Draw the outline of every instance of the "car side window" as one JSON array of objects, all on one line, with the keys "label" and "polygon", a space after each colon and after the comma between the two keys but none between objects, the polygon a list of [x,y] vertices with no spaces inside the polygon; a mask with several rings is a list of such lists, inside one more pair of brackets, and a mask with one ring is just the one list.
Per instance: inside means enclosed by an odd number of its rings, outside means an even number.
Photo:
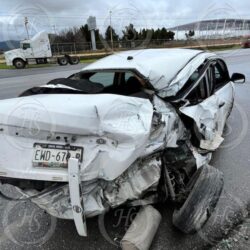
[{"label": "car side window", "polygon": [[125,86],[130,78],[131,77],[135,76],[134,75],[134,73],[132,72],[128,71],[126,72],[120,72],[119,77],[119,81],[118,81],[120,86]]},{"label": "car side window", "polygon": [[215,86],[213,72],[213,70],[210,66],[207,72],[208,76],[208,80],[207,89],[208,96],[210,96],[214,94]]},{"label": "car side window", "polygon": [[230,79],[227,67],[225,63],[221,60],[219,60],[212,66],[213,70],[213,75],[214,79],[215,89],[217,89],[223,86],[229,82],[230,80]]},{"label": "car side window", "polygon": [[115,73],[113,72],[98,72],[89,77],[89,81],[96,83],[100,83],[101,84],[105,87],[112,86],[114,82]]},{"label": "car side window", "polygon": [[134,76],[134,73],[130,72],[125,72],[125,82],[127,82],[129,78]]},{"label": "car side window", "polygon": [[27,49],[31,48],[31,47],[29,43],[24,43],[22,47],[22,49],[26,50]]},{"label": "car side window", "polygon": [[[204,76],[193,90],[188,94],[186,98],[191,104],[194,103],[198,103],[207,98],[210,96],[211,92],[210,83],[209,85],[210,80],[209,69]],[[194,83],[194,82],[198,80],[199,77],[196,71],[190,78],[190,81]]]}]

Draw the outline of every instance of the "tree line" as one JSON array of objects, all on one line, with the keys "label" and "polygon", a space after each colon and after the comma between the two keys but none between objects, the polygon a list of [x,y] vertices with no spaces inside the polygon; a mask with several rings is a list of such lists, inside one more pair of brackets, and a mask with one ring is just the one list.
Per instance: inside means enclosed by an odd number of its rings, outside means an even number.
[{"label": "tree line", "polygon": [[[142,40],[148,39],[151,40],[174,40],[175,34],[174,32],[165,28],[151,29],[144,29],[136,30],[133,24],[129,24],[129,25],[125,27],[121,34],[118,34],[115,29],[108,26],[104,34],[101,34],[99,30],[95,30],[96,40],[97,44],[103,41],[104,39],[107,43],[111,41],[111,28],[112,30],[112,37],[114,42],[124,42]],[[69,43],[76,42],[74,43],[85,42],[91,42],[91,36],[89,32],[87,23],[79,28],[75,27],[62,31],[58,34],[50,35],[51,39],[53,38],[53,43]]]}]

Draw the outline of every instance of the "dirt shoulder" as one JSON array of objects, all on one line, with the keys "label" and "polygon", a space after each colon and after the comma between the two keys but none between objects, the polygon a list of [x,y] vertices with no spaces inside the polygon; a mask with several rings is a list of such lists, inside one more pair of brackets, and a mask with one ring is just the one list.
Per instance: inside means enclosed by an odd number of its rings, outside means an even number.
[{"label": "dirt shoulder", "polygon": [[250,248],[250,217],[249,217],[240,225],[239,225],[235,228],[229,233],[228,238],[223,239],[220,243],[210,249],[213,250],[226,250],[230,249],[237,250],[249,250]]}]

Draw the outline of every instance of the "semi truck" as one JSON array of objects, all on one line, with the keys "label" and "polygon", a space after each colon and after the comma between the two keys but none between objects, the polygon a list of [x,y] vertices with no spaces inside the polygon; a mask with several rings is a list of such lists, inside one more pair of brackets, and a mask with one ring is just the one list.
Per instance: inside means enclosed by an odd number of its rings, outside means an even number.
[{"label": "semi truck", "polygon": [[56,60],[59,65],[63,66],[69,64],[73,65],[79,63],[80,61],[79,57],[75,56],[67,55],[67,54],[55,57],[53,56],[50,43],[49,37],[47,32],[41,31],[34,36],[30,39],[24,40],[20,42],[20,48],[11,50],[4,53],[6,64],[9,66],[14,66],[18,69],[22,69],[26,67],[26,65],[31,64],[47,64],[48,62],[52,62]]}]

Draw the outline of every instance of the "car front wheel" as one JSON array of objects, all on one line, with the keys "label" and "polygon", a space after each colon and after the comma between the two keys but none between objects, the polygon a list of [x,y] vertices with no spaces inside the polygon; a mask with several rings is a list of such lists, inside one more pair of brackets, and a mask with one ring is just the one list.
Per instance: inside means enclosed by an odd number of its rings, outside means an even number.
[{"label": "car front wheel", "polygon": [[198,169],[189,182],[187,186],[187,190],[191,190],[187,198],[184,203],[180,208],[175,210],[173,216],[173,224],[180,230],[185,233],[194,233],[201,229],[206,222],[209,218],[215,207],[218,201],[221,194],[224,182],[222,172],[213,167],[208,165],[204,165],[204,166]]}]

